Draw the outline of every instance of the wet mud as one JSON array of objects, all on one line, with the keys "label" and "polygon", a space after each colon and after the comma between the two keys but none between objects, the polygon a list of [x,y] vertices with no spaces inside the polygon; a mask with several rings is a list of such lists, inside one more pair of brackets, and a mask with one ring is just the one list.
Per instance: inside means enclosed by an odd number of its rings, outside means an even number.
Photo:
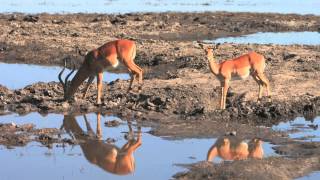
[{"label": "wet mud", "polygon": [[[320,17],[311,15],[238,13],[217,12],[219,13],[154,13],[114,15],[90,14],[57,15],[41,14],[36,15],[16,14],[0,14],[0,62],[50,65],[62,65],[64,59],[74,63],[79,67],[86,52],[116,38],[130,38],[137,42],[138,52],[136,61],[145,72],[142,92],[127,93],[129,81],[119,80],[104,84],[103,102],[100,106],[96,104],[96,85],[92,86],[86,99],[82,99],[81,86],[73,100],[64,103],[62,86],[57,82],[31,84],[21,89],[9,89],[0,85],[0,114],[15,112],[21,115],[33,112],[47,113],[81,114],[96,112],[115,115],[123,119],[135,119],[145,125],[153,127],[150,134],[175,139],[193,137],[216,137],[228,131],[236,130],[238,136],[250,139],[257,136],[263,140],[279,145],[276,150],[284,155],[283,157],[270,157],[259,160],[254,159],[226,162],[219,164],[205,162],[189,165],[190,171],[174,175],[178,179],[214,179],[218,178],[235,179],[259,178],[266,179],[289,179],[302,176],[319,169],[319,143],[298,142],[288,138],[288,134],[274,131],[268,127],[298,116],[303,116],[308,120],[314,119],[320,113],[320,50],[320,46],[303,45],[241,44],[223,43],[215,53],[217,60],[230,59],[253,50],[264,55],[267,63],[266,74],[271,83],[272,101],[267,98],[257,101],[258,86],[252,78],[232,82],[228,93],[226,110],[219,110],[220,89],[218,80],[210,73],[204,52],[195,41],[227,36],[233,36],[258,32],[301,31],[319,31]],[[60,129],[35,129],[33,125],[0,124],[0,144],[7,146],[22,146],[31,141],[38,141],[48,145],[55,143],[74,143],[67,139],[59,138]],[[115,122],[109,126],[117,126]]]},{"label": "wet mud", "polygon": [[64,143],[71,144],[72,144],[72,141],[67,139],[60,138],[61,132],[59,129],[53,128],[45,128],[39,129],[35,128],[35,125],[30,123],[28,124],[18,125],[12,122],[13,123],[0,123],[0,144],[6,146],[7,148],[11,148],[24,146],[33,141],[38,142],[45,146],[49,148],[55,143],[64,144]]}]

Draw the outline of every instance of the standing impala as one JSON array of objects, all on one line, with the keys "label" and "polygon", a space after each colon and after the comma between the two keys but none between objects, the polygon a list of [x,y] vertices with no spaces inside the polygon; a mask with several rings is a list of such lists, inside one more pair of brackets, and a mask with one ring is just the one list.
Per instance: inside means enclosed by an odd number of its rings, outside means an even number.
[{"label": "standing impala", "polygon": [[62,83],[64,91],[64,99],[67,100],[71,98],[75,93],[78,88],[82,83],[84,81],[89,78],[86,86],[84,90],[83,98],[85,98],[88,90],[95,76],[97,76],[97,104],[101,104],[101,99],[102,83],[103,73],[104,69],[110,66],[116,69],[119,65],[119,59],[128,70],[129,70],[131,79],[128,91],[132,90],[133,81],[138,77],[139,87],[138,86],[139,92],[142,87],[142,83],[143,73],[142,69],[134,63],[134,61],[136,54],[136,46],[134,41],[128,40],[116,40],[107,43],[98,48],[91,51],[86,55],[83,63],[71,81],[71,83],[68,83],[68,79],[74,71],[74,69],[67,75],[64,82],[62,81],[61,76],[66,66],[66,61],[64,67],[58,76],[60,82]]},{"label": "standing impala", "polygon": [[244,79],[251,75],[256,82],[259,86],[259,91],[258,100],[262,98],[263,87],[266,87],[267,91],[267,96],[271,95],[270,94],[270,90],[269,81],[264,74],[265,64],[265,59],[262,55],[255,52],[251,52],[249,53],[233,59],[224,61],[220,63],[216,62],[213,56],[213,49],[215,49],[219,46],[217,44],[215,48],[200,44],[198,45],[205,50],[209,64],[210,69],[213,74],[217,77],[220,82],[221,86],[221,95],[220,108],[225,110],[226,104],[226,97],[230,82],[232,78],[239,78]]}]

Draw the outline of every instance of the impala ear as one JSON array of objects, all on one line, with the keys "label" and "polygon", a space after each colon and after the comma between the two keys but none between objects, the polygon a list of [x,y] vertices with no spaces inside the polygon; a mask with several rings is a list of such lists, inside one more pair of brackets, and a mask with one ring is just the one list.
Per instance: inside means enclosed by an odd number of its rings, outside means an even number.
[{"label": "impala ear", "polygon": [[205,48],[205,46],[201,41],[197,41],[198,46],[203,49]]}]

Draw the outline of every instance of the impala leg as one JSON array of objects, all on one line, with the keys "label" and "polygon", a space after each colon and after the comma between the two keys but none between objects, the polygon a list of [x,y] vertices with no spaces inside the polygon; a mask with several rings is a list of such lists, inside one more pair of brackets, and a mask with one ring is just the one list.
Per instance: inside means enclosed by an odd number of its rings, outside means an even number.
[{"label": "impala leg", "polygon": [[266,86],[267,94],[267,96],[271,96],[270,86],[269,81],[264,74],[265,73],[261,73],[257,74],[257,75],[261,81],[262,81],[264,86]]},{"label": "impala leg", "polygon": [[224,88],[222,84],[221,87],[221,92],[220,105],[220,109],[223,109],[224,95],[223,94]]},{"label": "impala leg", "polygon": [[257,83],[259,87],[258,101],[261,99],[263,90],[263,82],[258,78],[256,74],[255,74],[251,76],[253,77],[253,78]]},{"label": "impala leg", "polygon": [[94,131],[92,129],[90,124],[87,119],[86,115],[83,115],[85,122],[87,130],[87,132],[89,136],[93,136],[94,135]]},{"label": "impala leg", "polygon": [[139,66],[135,65],[136,67],[139,71],[137,74],[138,77],[139,87],[140,92],[142,90],[143,82],[143,71]]},{"label": "impala leg", "polygon": [[86,85],[85,90],[84,88],[83,98],[86,98],[87,93],[90,88],[91,85],[94,79],[94,76],[89,76],[89,78]]},{"label": "impala leg", "polygon": [[101,99],[102,85],[103,73],[101,72],[97,74],[97,104],[101,104]]},{"label": "impala leg", "polygon": [[97,115],[97,126],[96,135],[99,140],[102,140],[102,135],[101,120],[101,115],[99,112]]},{"label": "impala leg", "polygon": [[135,64],[133,63],[135,62],[131,62],[130,65],[128,63],[128,68],[131,73],[132,71],[131,75],[132,73],[133,77],[131,77],[131,81],[132,81],[130,84],[130,87],[128,88],[132,89],[132,87],[131,87],[133,83],[133,82],[138,76],[138,78],[139,88],[138,86],[139,92],[142,88],[142,85],[143,81],[142,83],[143,79],[142,81],[143,76],[143,72],[141,68]]},{"label": "impala leg", "polygon": [[130,79],[131,77],[129,87],[128,86],[128,91],[126,92],[130,92],[132,89],[132,87],[135,77],[132,71],[130,70],[129,69],[130,75]]},{"label": "impala leg", "polygon": [[225,79],[223,83],[222,93],[222,97],[221,104],[222,102],[221,107],[221,109],[225,109],[226,107],[226,98],[229,86],[229,80],[227,79]]},{"label": "impala leg", "polygon": [[226,107],[226,98],[229,86],[229,80],[227,80],[224,82],[223,95],[224,99],[223,100],[223,109],[227,108]]}]

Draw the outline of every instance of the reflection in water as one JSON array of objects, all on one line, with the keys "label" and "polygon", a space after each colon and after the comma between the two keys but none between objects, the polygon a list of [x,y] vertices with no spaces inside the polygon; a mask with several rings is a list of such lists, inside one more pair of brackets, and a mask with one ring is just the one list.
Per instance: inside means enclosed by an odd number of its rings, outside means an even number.
[{"label": "reflection in water", "polygon": [[[143,137],[143,147],[136,149],[136,152],[126,154],[134,159],[127,167],[131,164],[135,164],[135,166],[129,174],[122,176],[110,172],[106,172],[102,161],[101,160],[106,157],[103,147],[113,147],[117,154],[122,154],[121,149],[132,142],[123,138],[123,132],[128,132],[128,125],[125,120],[122,120],[114,116],[102,116],[97,122],[97,114],[91,113],[84,116],[78,116],[74,117],[57,114],[50,114],[43,116],[37,113],[31,113],[24,116],[20,116],[15,114],[0,116],[0,123],[9,123],[13,122],[18,125],[29,123],[35,124],[37,128],[64,128],[67,133],[63,134],[63,138],[68,138],[73,137],[80,145],[65,146],[58,144],[54,145],[49,149],[38,143],[33,142],[24,147],[17,147],[13,149],[8,149],[0,145],[0,158],[6,168],[0,168],[1,180],[14,179],[44,179],[48,180],[65,179],[75,179],[79,180],[96,179],[135,179],[139,180],[144,179],[170,179],[173,174],[187,170],[184,166],[179,166],[175,164],[190,164],[202,161],[206,158],[208,150],[216,140],[211,138],[191,138],[171,140],[155,136],[144,132],[148,132],[152,129],[148,127],[141,127],[141,133]],[[267,142],[262,143],[264,153],[264,157],[277,156],[273,148],[275,146]],[[121,122],[119,126],[111,128],[104,126],[104,121],[114,120],[115,119]],[[101,140],[101,137],[116,140],[114,144],[109,144]],[[139,141],[139,133],[135,133],[135,142]],[[139,130],[132,121],[132,127],[135,131]],[[222,158],[216,158],[213,163],[218,163]],[[24,170],[16,173],[18,168]],[[26,164],[32,164],[32,166],[26,166]],[[96,147],[89,150],[89,147]],[[89,146],[90,142],[94,146]],[[93,154],[88,154],[90,150]],[[87,144],[87,148],[83,147]],[[98,131],[95,130],[98,126]]]},{"label": "reflection in water", "polygon": [[261,32],[242,36],[218,38],[218,39],[206,41],[208,42],[219,43],[223,43],[225,42],[230,43],[245,44],[250,43],[265,44],[269,44],[269,43],[285,45],[296,44],[315,45],[319,45],[320,43],[320,33],[318,32],[309,32],[305,31],[307,32]]},{"label": "reflection in water", "polygon": [[249,143],[248,143],[234,135],[225,135],[225,136],[218,138],[218,139],[215,143],[209,150],[207,154],[207,161],[212,161],[216,156],[220,157],[224,160],[240,160],[250,158],[262,159],[264,154],[263,147],[262,148],[263,141],[257,138],[252,139]]},{"label": "reflection in water", "polygon": [[128,122],[129,134],[127,143],[120,148],[114,145],[102,141],[101,116],[99,112],[97,115],[97,129],[95,134],[90,125],[85,115],[84,116],[87,132],[85,133],[79,125],[76,120],[75,116],[65,114],[62,127],[75,140],[79,141],[80,145],[85,157],[89,162],[98,166],[108,172],[119,175],[124,175],[132,173],[135,169],[135,162],[133,154],[138,147],[142,144],[141,133],[141,127],[138,127],[138,132],[137,139],[135,139],[132,127],[130,122]]}]

